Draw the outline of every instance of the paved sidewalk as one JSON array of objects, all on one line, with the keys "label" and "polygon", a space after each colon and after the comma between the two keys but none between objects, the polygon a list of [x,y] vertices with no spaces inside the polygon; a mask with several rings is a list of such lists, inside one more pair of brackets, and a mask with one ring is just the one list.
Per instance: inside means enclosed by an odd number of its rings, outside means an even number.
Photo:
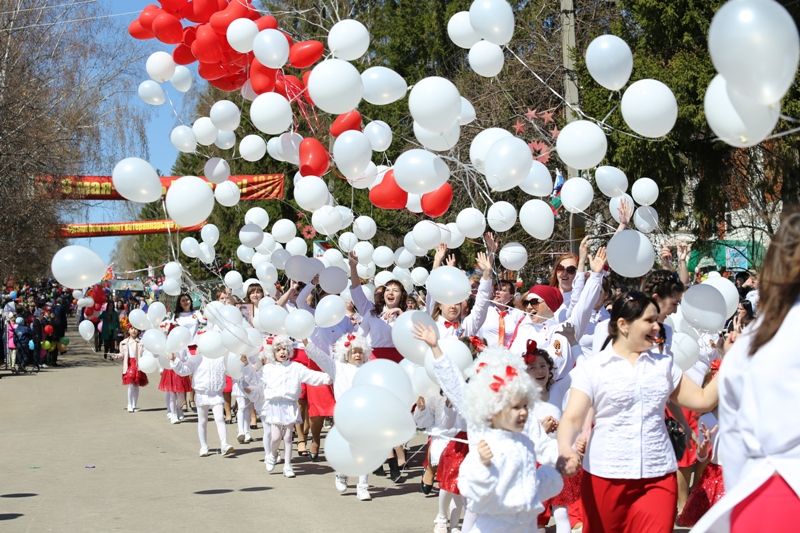
[{"label": "paved sidewalk", "polygon": [[[61,358],[63,367],[42,370],[38,375],[12,376],[4,372],[0,384],[0,425],[5,453],[0,470],[0,528],[3,532],[210,531],[244,531],[257,529],[286,532],[429,532],[436,512],[436,498],[419,493],[420,456],[415,457],[406,484],[399,485],[371,476],[373,501],[357,502],[354,485],[343,497],[334,490],[332,470],[324,463],[312,463],[296,456],[293,463],[297,476],[294,480],[282,477],[280,464],[271,476],[264,471],[260,429],[253,435],[259,439],[248,445],[235,444],[235,426],[227,425],[229,441],[236,445],[238,453],[233,459],[215,455],[200,459],[194,417],[179,425],[169,425],[166,419],[163,394],[157,390],[158,375],[150,376],[151,384],[141,390],[138,413],[126,413],[126,390],[121,384],[121,361],[106,362],[70,329],[70,352]],[[214,425],[209,423],[209,446],[219,447]]]}]

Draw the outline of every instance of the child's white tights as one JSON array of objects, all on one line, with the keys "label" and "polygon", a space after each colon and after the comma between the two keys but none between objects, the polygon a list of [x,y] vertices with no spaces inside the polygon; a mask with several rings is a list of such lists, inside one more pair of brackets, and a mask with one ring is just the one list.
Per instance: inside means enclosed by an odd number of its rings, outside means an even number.
[{"label": "child's white tights", "polygon": [[173,392],[165,392],[167,412],[169,418],[177,418],[177,394]]},{"label": "child's white tights", "polygon": [[276,455],[282,439],[284,443],[284,461],[287,466],[291,462],[292,452],[292,425],[283,426],[272,424],[264,424],[264,436],[265,452],[268,456],[271,453]]},{"label": "child's white tights", "polygon": [[438,499],[438,513],[437,518],[449,518],[450,528],[457,527],[464,505],[463,497],[440,489]]},{"label": "child's white tights", "polygon": [[238,435],[250,435],[249,422],[250,424],[250,414],[253,408],[253,404],[245,397],[238,396],[236,400],[238,408],[237,419],[237,425]]},{"label": "child's white tights", "polygon": [[216,427],[221,445],[221,450],[224,451],[228,446],[222,403],[211,406],[197,406],[198,418],[198,433],[201,449],[208,449],[207,438],[207,429],[209,408],[212,410]]},{"label": "child's white tights", "polygon": [[136,409],[138,402],[139,390],[139,386],[134,384],[129,384],[127,388],[127,392],[128,406],[129,409]]},{"label": "child's white tights", "polygon": [[556,533],[571,533],[571,526],[568,514],[567,508],[559,506],[553,508],[553,517],[556,523]]}]

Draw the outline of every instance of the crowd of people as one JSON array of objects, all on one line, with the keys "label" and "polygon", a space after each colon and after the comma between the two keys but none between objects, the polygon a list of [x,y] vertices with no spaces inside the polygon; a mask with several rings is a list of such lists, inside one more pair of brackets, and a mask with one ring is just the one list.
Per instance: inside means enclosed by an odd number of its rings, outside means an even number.
[{"label": "crowd of people", "polygon": [[[419,396],[412,409],[416,426],[429,434],[420,491],[428,495],[438,486],[439,509],[434,519],[434,533],[462,531],[532,531],[554,521],[558,533],[582,527],[585,532],[668,532],[677,524],[703,531],[788,531],[784,517],[798,517],[798,422],[788,428],[778,403],[798,396],[791,379],[800,370],[797,360],[786,360],[792,327],[798,326],[800,279],[800,213],[788,217],[775,236],[758,279],[754,273],[738,273],[733,280],[742,300],[722,331],[699,334],[700,358],[683,372],[673,360],[670,318],[692,280],[687,269],[688,248],[677,249],[677,265],[667,250],[662,251],[662,265],[634,284],[612,283],[602,245],[591,255],[589,239],[582,243],[579,254],[557,257],[548,283],[535,284],[523,292],[491,270],[497,245],[492,235],[486,235],[487,251],[476,256],[473,296],[458,305],[444,305],[422,295],[409,295],[402,283],[393,279],[369,294],[357,272],[357,256],[350,254],[351,275],[347,315],[335,327],[317,327],[307,340],[265,334],[258,354],[241,356],[243,370],[236,380],[227,374],[226,358],[211,359],[196,354],[204,332],[224,326],[208,320],[185,293],[160,328],[167,331],[180,325],[188,330],[188,348],[167,355],[157,388],[165,393],[168,422],[181,423],[187,410],[197,410],[199,456],[210,456],[206,427],[212,412],[223,456],[236,454],[224,423],[236,421],[238,444],[250,443],[259,418],[263,429],[264,466],[269,474],[275,471],[283,445],[282,475],[297,477],[291,461],[296,440],[298,453],[316,462],[324,452],[322,429],[361,365],[374,358],[402,361],[392,339],[393,323],[407,309],[424,309],[435,321],[435,328],[417,324],[414,336],[431,347],[439,393]],[[121,346],[124,384],[128,387],[128,412],[136,411],[139,388],[149,381],[135,363],[144,351],[136,330],[131,328]],[[275,305],[312,311],[324,294],[314,278],[309,284],[293,283],[276,297]],[[253,324],[266,291],[257,279],[245,281],[243,300],[222,289],[217,299],[245,311],[245,318]],[[472,349],[475,360],[467,380],[439,343],[450,337],[461,339]],[[386,459],[392,480],[402,481],[406,450],[400,445]],[[356,498],[370,500],[368,474],[357,477]],[[444,246],[434,256],[434,268],[456,262]],[[331,484],[341,494],[348,490],[348,476],[335,472]],[[719,372],[723,358],[734,360]]]}]

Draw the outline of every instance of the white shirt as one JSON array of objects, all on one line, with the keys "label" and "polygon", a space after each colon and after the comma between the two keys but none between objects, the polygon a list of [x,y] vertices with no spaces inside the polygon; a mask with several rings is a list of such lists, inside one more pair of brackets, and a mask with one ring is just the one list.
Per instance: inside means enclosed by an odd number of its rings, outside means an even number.
[{"label": "white shirt", "polygon": [[332,378],[334,397],[338,399],[351,388],[354,377],[360,366],[336,360],[326,352],[312,342],[305,347],[307,356],[313,361],[327,374]]},{"label": "white shirt", "polygon": [[[258,375],[258,380],[263,388],[265,401],[274,400],[282,400],[295,401],[299,398],[302,382],[311,385],[324,385],[333,383],[331,377],[323,372],[313,371],[298,362],[287,361],[283,363],[272,362],[264,365]],[[244,371],[249,379],[255,371],[250,367],[245,367]]]},{"label": "white shirt", "polygon": [[677,463],[664,421],[664,409],[670,396],[682,378],[682,372],[673,364],[670,356],[649,351],[641,353],[634,366],[616,353],[610,344],[605,350],[574,368],[570,374],[573,390],[581,391],[589,397],[596,411],[595,426],[583,463],[584,469],[596,476],[615,479],[642,479],[658,477],[676,471]]},{"label": "white shirt", "polygon": [[144,348],[139,339],[132,339],[131,337],[127,337],[120,342],[119,349],[120,354],[123,356],[123,373],[127,372],[129,364],[129,359],[138,359],[143,353]]},{"label": "white shirt", "polygon": [[210,395],[216,393],[221,393],[225,385],[225,357],[212,359],[200,355],[184,358],[177,358],[171,362],[172,369],[180,376],[192,375],[192,387],[197,393]]},{"label": "white shirt", "polygon": [[728,532],[731,510],[756,490],[774,474],[779,475],[800,495],[800,411],[797,407],[800,403],[800,354],[797,347],[797,332],[800,327],[800,300],[797,300],[774,337],[751,357],[749,351],[755,329],[760,321],[740,335],[722,362],[719,377],[719,460],[723,468],[726,494],[698,523],[692,531]]},{"label": "white shirt", "polygon": [[393,348],[394,344],[391,337],[392,325],[375,314],[375,306],[366,296],[361,285],[350,288],[350,292],[353,303],[356,309],[362,318],[361,327],[369,343],[372,348]]},{"label": "white shirt", "polygon": [[[582,352],[575,359],[580,359],[581,355],[584,357],[590,357],[593,353],[593,347],[597,325],[602,322],[606,322],[606,336],[607,334],[607,322],[610,318],[610,314],[605,307],[601,307],[598,311],[593,311],[589,319],[584,335],[579,338],[579,344]],[[606,339],[604,338],[601,343]]]},{"label": "white shirt", "polygon": [[[464,337],[468,337],[476,335],[486,320],[492,293],[492,279],[481,279],[477,291],[474,304],[469,314],[462,320],[456,320],[457,326],[446,327],[444,317],[440,315],[436,321],[440,339],[449,336]],[[426,295],[426,309],[429,314],[433,314],[435,304],[429,291]]]},{"label": "white shirt", "polygon": [[[337,342],[343,335],[353,332],[354,327],[350,317],[345,316],[340,322],[332,327],[325,328],[317,326],[311,335],[310,340],[325,352],[330,351],[331,346]],[[307,304],[307,297],[313,289],[313,285],[307,284],[301,291],[298,296],[296,302],[298,308],[310,312],[313,316],[315,309]]]},{"label": "white shirt", "polygon": [[504,320],[505,332],[504,347],[511,346],[515,338],[515,332],[517,324],[527,316],[524,312],[512,307],[499,307],[495,305],[490,305],[487,311],[487,315],[483,324],[477,332],[477,336],[485,339],[488,347],[495,347],[499,346],[498,338],[500,321],[501,319],[500,312],[505,312]]}]

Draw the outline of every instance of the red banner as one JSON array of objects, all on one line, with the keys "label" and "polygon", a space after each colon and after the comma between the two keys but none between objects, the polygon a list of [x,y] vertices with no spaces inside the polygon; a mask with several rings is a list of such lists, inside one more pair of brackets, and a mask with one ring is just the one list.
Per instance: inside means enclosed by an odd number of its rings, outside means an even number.
[{"label": "red banner", "polygon": [[199,231],[205,223],[190,227],[180,228],[171,220],[140,220],[142,221],[97,223],[66,224],[59,227],[59,237],[66,238],[76,238],[155,234],[162,234],[170,232],[188,232]]},{"label": "red banner", "polygon": [[[67,176],[62,178],[45,177],[40,179],[47,180],[59,179],[59,195],[65,199],[106,200],[124,200],[113,187],[111,176]],[[230,181],[236,183],[242,193],[240,199],[245,201],[279,199],[284,198],[284,174],[266,174],[264,175],[238,175],[229,177]],[[162,185],[162,197],[166,195],[167,190],[175,180],[180,178],[177,176],[165,176],[160,178]],[[209,186],[213,188],[214,184],[209,181]]]}]

